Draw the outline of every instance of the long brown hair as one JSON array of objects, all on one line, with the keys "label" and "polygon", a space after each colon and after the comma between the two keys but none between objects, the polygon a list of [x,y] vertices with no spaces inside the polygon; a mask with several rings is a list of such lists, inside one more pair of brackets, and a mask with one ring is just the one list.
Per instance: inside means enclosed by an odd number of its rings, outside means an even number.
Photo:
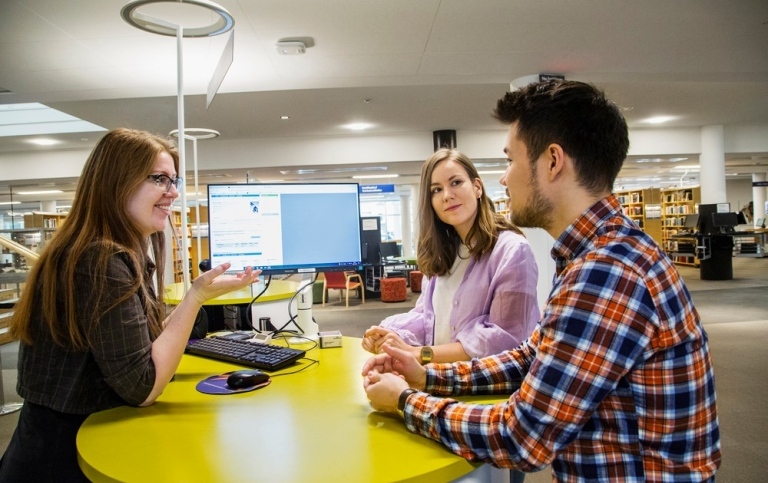
[{"label": "long brown hair", "polygon": [[[49,332],[54,342],[62,346],[69,345],[78,351],[88,348],[87,334],[104,313],[85,314],[87,320],[78,320],[75,281],[76,269],[86,255],[96,260],[91,277],[95,281],[91,295],[96,301],[95,305],[103,313],[138,293],[145,302],[149,327],[154,335],[160,334],[164,311],[162,303],[165,237],[163,232],[154,233],[148,241],[127,211],[127,201],[152,172],[158,154],[165,152],[171,155],[178,171],[178,154],[174,145],[168,140],[143,131],[119,128],[108,132],[97,144],[87,160],[80,177],[71,209],[66,219],[45,247],[30,274],[11,323],[10,332],[27,344],[34,344],[35,335],[41,330]],[[119,253],[130,262],[130,271],[136,275],[135,283],[110,306],[102,307],[106,292],[109,288],[106,282],[106,269],[109,258]],[[153,295],[152,280],[147,279],[147,255],[151,249],[156,264],[157,296]],[[33,310],[40,310],[43,322],[43,327],[32,326]]]},{"label": "long brown hair", "polygon": [[[435,152],[423,165],[421,174],[419,211],[420,225],[417,255],[419,269],[427,276],[442,276],[449,272],[457,255],[461,240],[454,227],[440,220],[433,207],[431,190],[432,174],[437,164],[450,160],[462,165],[471,181],[480,180],[479,174],[471,161],[466,155],[455,149],[442,148]],[[481,180],[481,195],[478,199],[477,215],[467,235],[465,242],[472,256],[476,259],[491,251],[495,245],[500,231],[509,230],[521,233],[507,218],[495,212],[494,204],[487,194]]]}]

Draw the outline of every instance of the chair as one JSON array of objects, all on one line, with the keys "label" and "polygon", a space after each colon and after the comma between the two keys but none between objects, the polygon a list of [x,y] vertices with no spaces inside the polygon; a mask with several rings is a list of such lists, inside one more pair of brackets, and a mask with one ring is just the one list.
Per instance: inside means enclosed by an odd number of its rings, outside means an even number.
[{"label": "chair", "polygon": [[[362,278],[360,274],[352,272],[324,272],[323,293],[323,306],[325,306],[327,294],[329,289],[334,289],[346,291],[346,307],[349,307],[349,294],[350,290],[359,289],[363,303],[365,303],[365,296]],[[340,291],[340,302],[342,295]],[[357,279],[357,282],[352,280]]]}]

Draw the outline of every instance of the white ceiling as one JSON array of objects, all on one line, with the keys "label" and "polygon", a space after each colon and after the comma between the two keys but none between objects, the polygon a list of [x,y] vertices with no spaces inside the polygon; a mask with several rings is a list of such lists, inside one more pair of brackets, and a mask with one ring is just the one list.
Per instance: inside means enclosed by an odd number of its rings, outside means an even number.
[{"label": "white ceiling", "polygon": [[[372,123],[371,133],[395,134],[450,129],[476,131],[500,129],[489,112],[514,79],[538,73],[559,73],[568,78],[596,83],[623,109],[631,130],[649,128],[644,119],[662,114],[676,117],[664,127],[697,127],[707,125],[768,125],[768,2],[764,0],[651,0],[628,2],[617,0],[322,0],[218,0],[235,18],[234,61],[209,109],[205,108],[205,90],[229,35],[184,41],[185,125],[215,129],[222,137],[205,142],[249,138],[283,138],[352,135],[341,126],[353,122]],[[176,40],[132,28],[119,15],[125,0],[0,0],[0,88],[11,92],[0,94],[0,104],[40,102],[108,129],[126,125],[165,134],[177,127],[176,82]],[[190,27],[211,24],[212,15],[198,7],[171,2],[142,7],[140,11]],[[62,144],[52,148],[31,147],[26,136],[0,138],[0,152],[91,147],[101,133],[59,135]],[[729,170],[768,170],[768,153],[726,154]],[[283,38],[312,38],[306,53],[300,56],[278,56],[274,44]],[[638,164],[631,158],[622,176],[638,176],[672,166],[667,162]],[[416,174],[423,159],[389,164],[390,172]],[[250,176],[273,177],[279,166],[254,167]],[[230,174],[233,180],[246,177],[243,169]],[[217,170],[202,163],[203,174]],[[47,180],[60,184],[71,180]]]}]

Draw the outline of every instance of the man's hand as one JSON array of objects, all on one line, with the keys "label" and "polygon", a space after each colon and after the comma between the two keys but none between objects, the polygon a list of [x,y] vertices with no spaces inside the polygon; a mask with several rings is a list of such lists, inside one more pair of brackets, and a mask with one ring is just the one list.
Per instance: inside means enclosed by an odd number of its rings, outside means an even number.
[{"label": "man's hand", "polygon": [[409,387],[407,382],[401,377],[391,373],[382,374],[376,371],[371,371],[364,377],[363,386],[374,410],[396,413],[399,396],[403,391]]},{"label": "man's hand", "polygon": [[404,377],[408,386],[421,390],[425,389],[426,383],[426,371],[415,356],[406,351],[387,345],[382,346],[383,353],[372,357],[365,363],[361,373],[365,377],[374,372],[381,374],[390,373]]}]

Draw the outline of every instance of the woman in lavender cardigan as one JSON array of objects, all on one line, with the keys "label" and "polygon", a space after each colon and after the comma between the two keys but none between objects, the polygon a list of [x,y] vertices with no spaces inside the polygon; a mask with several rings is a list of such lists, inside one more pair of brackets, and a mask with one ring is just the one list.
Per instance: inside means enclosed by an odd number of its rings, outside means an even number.
[{"label": "woman in lavender cardigan", "polygon": [[524,236],[507,218],[497,213],[472,162],[465,155],[454,149],[440,149],[426,161],[422,169],[420,204],[420,231],[417,256],[419,268],[425,276],[422,286],[422,293],[412,311],[389,317],[366,331],[362,345],[368,352],[377,353],[382,344],[390,344],[410,351],[424,363],[458,361],[495,354],[515,347],[529,336],[539,319],[540,314],[536,297],[537,269],[531,248]]}]

